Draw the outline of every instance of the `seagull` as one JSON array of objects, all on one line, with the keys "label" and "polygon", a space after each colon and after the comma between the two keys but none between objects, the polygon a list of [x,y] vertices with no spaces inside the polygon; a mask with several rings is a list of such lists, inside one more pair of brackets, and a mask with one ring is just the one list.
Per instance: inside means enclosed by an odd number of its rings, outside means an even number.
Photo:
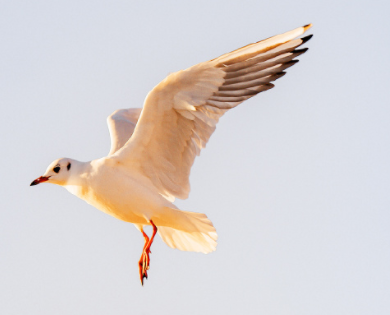
[{"label": "seagull", "polygon": [[[205,214],[180,210],[173,204],[175,198],[186,199],[190,192],[189,175],[195,158],[205,146],[214,131],[221,116],[244,101],[259,93],[274,88],[272,82],[285,75],[285,70],[298,62],[295,58],[306,52],[309,48],[297,49],[313,36],[299,37],[313,25],[309,24],[290,31],[243,47],[206,62],[200,63],[187,69],[170,74],[147,94],[142,108],[121,109],[116,111],[107,118],[111,141],[110,153],[105,157],[86,162],[82,162],[68,158],[60,158],[51,163],[44,174],[32,182],[30,187],[45,182],[62,186],[70,192],[100,210],[118,219],[132,223],[142,233],[145,242],[138,265],[141,284],[147,279],[150,266],[151,245],[157,232],[164,242],[170,247],[185,251],[208,253],[215,251],[217,244],[217,233],[212,223]],[[144,226],[152,226],[153,232],[150,238],[144,231]]]}]

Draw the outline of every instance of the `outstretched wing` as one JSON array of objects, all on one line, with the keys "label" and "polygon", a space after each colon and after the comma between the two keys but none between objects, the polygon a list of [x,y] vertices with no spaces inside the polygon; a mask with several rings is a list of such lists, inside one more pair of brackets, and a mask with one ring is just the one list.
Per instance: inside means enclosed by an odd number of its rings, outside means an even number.
[{"label": "outstretched wing", "polygon": [[170,75],[155,87],[147,96],[144,105],[139,121],[130,140],[114,156],[124,164],[135,168],[149,178],[161,194],[169,198],[175,197],[183,199],[187,198],[190,190],[189,179],[190,170],[196,156],[205,145],[214,131],[219,118],[227,111],[260,92],[273,88],[272,82],[281,77],[285,74],[284,70],[298,62],[295,58],[305,52],[308,48],[299,50],[297,48],[311,38],[311,36],[294,40],[312,26],[308,25],[293,30],[244,47],[212,60],[198,64],[185,70],[179,71]]},{"label": "outstretched wing", "polygon": [[111,146],[110,150],[109,155],[111,155],[121,148],[129,140],[133,133],[140,115],[142,108],[132,108],[130,109],[122,109],[118,110],[113,113],[107,118],[107,122],[110,134],[111,142]]}]

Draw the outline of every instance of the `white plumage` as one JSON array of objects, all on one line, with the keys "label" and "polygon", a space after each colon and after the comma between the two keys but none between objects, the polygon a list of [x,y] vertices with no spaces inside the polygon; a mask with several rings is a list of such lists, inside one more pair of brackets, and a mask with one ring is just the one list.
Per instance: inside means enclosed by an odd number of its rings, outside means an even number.
[{"label": "white plumage", "polygon": [[[217,232],[205,214],[182,211],[172,204],[175,198],[186,199],[190,191],[189,174],[195,158],[205,146],[215,129],[219,119],[225,112],[251,97],[274,86],[271,82],[285,75],[284,70],[296,63],[295,58],[308,50],[296,49],[312,37],[295,39],[312,26],[308,25],[244,47],[216,58],[170,75],[156,86],[147,96],[142,109],[119,109],[107,118],[111,139],[111,148],[108,156],[100,159],[87,162],[81,162],[66,158],[54,161],[48,168],[45,174],[34,181],[31,186],[45,181],[63,186],[72,193],[99,209],[121,220],[133,223],[145,236],[145,244],[140,263],[140,271],[141,283],[148,274],[150,246],[157,231],[167,245],[181,250],[208,253],[216,249]],[[154,225],[154,234],[150,240],[143,230],[144,225]]]}]

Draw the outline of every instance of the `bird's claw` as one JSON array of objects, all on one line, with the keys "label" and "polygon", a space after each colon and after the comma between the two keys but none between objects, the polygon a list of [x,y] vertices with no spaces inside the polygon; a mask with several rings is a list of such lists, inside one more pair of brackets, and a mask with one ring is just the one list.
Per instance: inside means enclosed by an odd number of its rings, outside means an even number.
[{"label": "bird's claw", "polygon": [[141,284],[143,285],[143,282],[144,278],[148,279],[147,269],[148,271],[150,267],[150,260],[149,253],[152,253],[150,251],[144,250],[139,261],[139,268]]},{"label": "bird's claw", "polygon": [[142,233],[145,239],[145,243],[142,254],[139,261],[139,271],[141,284],[143,285],[143,282],[144,278],[148,279],[147,269],[148,271],[150,267],[150,259],[149,254],[150,256],[151,252],[150,248],[153,242],[155,236],[158,230],[156,226],[151,219],[150,222],[153,227],[153,233],[150,239],[149,238],[143,230],[141,230]]}]

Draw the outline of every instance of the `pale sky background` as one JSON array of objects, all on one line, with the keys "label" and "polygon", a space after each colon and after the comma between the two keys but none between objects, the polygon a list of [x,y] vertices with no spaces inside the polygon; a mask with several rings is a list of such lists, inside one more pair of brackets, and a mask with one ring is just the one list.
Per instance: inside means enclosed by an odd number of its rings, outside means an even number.
[{"label": "pale sky background", "polygon": [[[309,1],[305,0],[245,1],[33,1],[1,0],[0,5],[0,59],[1,145],[0,314],[165,314],[169,315],[248,314],[307,315],[390,314],[390,234],[389,97],[390,7],[387,1]],[[219,235],[217,251],[208,255],[172,250],[158,237],[153,245],[149,275],[144,287],[140,286],[137,263],[143,246],[143,237],[131,224],[122,222],[99,211],[54,184],[29,187],[31,181],[42,174],[53,159],[69,157],[85,161],[105,156],[110,146],[106,117],[116,109],[141,106],[148,91],[170,73],[213,58],[242,46],[292,29],[313,22],[313,39],[305,45],[310,49],[277,85],[273,90],[260,94],[231,111],[222,118],[215,133],[193,167],[191,178],[192,191],[188,200],[175,203],[182,209],[206,213],[215,225]]]}]

